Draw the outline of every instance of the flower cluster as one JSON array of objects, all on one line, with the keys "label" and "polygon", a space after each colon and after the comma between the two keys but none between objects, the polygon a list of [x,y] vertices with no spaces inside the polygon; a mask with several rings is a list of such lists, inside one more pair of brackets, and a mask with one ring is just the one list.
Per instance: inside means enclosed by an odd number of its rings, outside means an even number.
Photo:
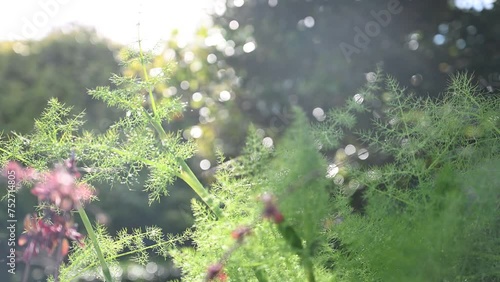
[{"label": "flower cluster", "polygon": [[232,238],[238,241],[238,242],[242,242],[245,237],[251,234],[252,230],[251,227],[247,226],[239,226],[239,227],[232,231],[231,234]]},{"label": "flower cluster", "polygon": [[207,274],[206,279],[208,281],[212,281],[216,279],[223,282],[227,280],[227,273],[226,275],[224,271],[223,273],[223,264],[221,263],[215,263],[217,264],[210,265],[207,270]]},{"label": "flower cluster", "polygon": [[12,161],[7,163],[2,171],[5,176],[9,171],[14,171],[16,176],[16,185],[22,182],[30,182],[34,183],[31,193],[37,197],[40,203],[45,203],[42,215],[28,215],[24,221],[24,226],[25,232],[19,237],[19,245],[25,247],[23,254],[23,261],[28,262],[41,251],[45,251],[48,255],[56,255],[59,261],[68,254],[70,245],[69,240],[78,242],[83,247],[83,235],[78,232],[72,220],[71,211],[81,207],[82,202],[89,201],[93,195],[91,187],[84,183],[78,183],[76,179],[81,176],[76,165],[76,160],[74,155],[62,164],[56,165],[53,170],[46,172],[38,172],[32,168],[23,168],[19,163]]},{"label": "flower cluster", "polygon": [[24,168],[18,163],[14,161],[9,161],[4,167],[3,172],[2,170],[2,175],[7,178],[8,174],[6,173],[10,172],[14,172],[15,178],[15,185],[19,187],[18,185],[22,182],[24,181],[29,182],[36,180],[38,177],[38,173],[32,168]]},{"label": "flower cluster", "polygon": [[74,176],[68,168],[64,166],[58,166],[53,170],[43,175],[42,180],[38,182],[31,192],[41,201],[48,201],[64,211],[70,211],[79,208],[82,201],[88,201],[92,196],[92,191],[89,186],[83,183],[77,184]]},{"label": "flower cluster", "polygon": [[[231,237],[236,240],[236,244],[231,248],[225,252],[222,258],[219,263],[212,264],[207,268],[206,273],[206,277],[205,281],[226,281],[227,275],[223,270],[224,265],[223,262],[226,261],[237,248],[242,245],[246,237],[252,234],[252,227],[250,226],[243,225],[238,227],[231,232]],[[270,220],[276,224],[280,224],[284,222],[284,218],[283,214],[279,210],[276,201],[273,195],[268,193],[265,193],[260,196],[260,200],[264,205],[264,207],[261,218]],[[289,232],[283,236],[288,240],[290,236],[286,236]]]},{"label": "flower cluster", "polygon": [[261,200],[264,204],[264,210],[262,216],[263,218],[272,220],[274,223],[279,224],[283,222],[284,221],[284,217],[282,213],[279,210],[272,195],[268,193],[264,193],[261,197]]},{"label": "flower cluster", "polygon": [[93,195],[92,189],[86,183],[77,183],[76,179],[80,177],[76,164],[75,158],[73,157],[64,162],[64,164],[56,166],[52,171],[41,173],[32,168],[23,168],[19,163],[12,161],[7,163],[3,170],[4,177],[8,171],[15,171],[16,178],[16,185],[23,181],[30,182],[37,182],[31,192],[41,201],[48,202],[54,205],[59,209],[63,211],[70,211],[79,208],[82,202],[89,201]]},{"label": "flower cluster", "polygon": [[24,221],[24,225],[25,233],[22,234],[19,240],[19,246],[27,246],[23,253],[23,260],[26,262],[30,261],[32,257],[38,255],[41,250],[45,250],[50,255],[52,255],[59,245],[60,247],[57,254],[62,257],[66,256],[69,250],[69,243],[68,239],[76,241],[83,247],[83,236],[78,232],[71,220],[62,215],[51,213],[50,217],[51,223],[47,222],[47,219],[37,217],[36,215],[31,216],[27,215]]}]

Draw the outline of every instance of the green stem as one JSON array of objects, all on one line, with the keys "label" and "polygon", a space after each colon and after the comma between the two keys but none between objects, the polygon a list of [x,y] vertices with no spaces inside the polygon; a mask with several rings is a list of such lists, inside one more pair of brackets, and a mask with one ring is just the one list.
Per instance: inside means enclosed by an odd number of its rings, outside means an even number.
[{"label": "green stem", "polygon": [[[221,218],[223,216],[220,207],[220,203],[214,199],[214,198],[203,186],[187,164],[183,159],[177,157],[177,161],[181,169],[179,173],[178,172],[178,177],[185,181],[205,203],[212,211],[217,217],[217,218]],[[150,123],[159,135],[161,140],[167,140],[167,135],[161,124],[161,122],[156,118],[157,114],[157,110],[153,93],[152,92],[152,86],[148,90],[151,103],[152,115],[146,111],[142,111],[148,118]],[[145,82],[149,81],[149,77],[147,73],[146,66],[144,62],[144,55],[143,53],[140,38],[139,41],[139,51]]]},{"label": "green stem", "polygon": [[254,267],[253,269],[255,276],[259,282],[268,282],[268,280],[263,271],[257,267]]},{"label": "green stem", "polygon": [[88,217],[85,211],[81,206],[79,209],[78,207],[78,212],[87,231],[87,233],[91,240],[102,268],[104,276],[105,276],[105,281],[112,282],[112,277],[101,250],[96,236],[92,226]]},{"label": "green stem", "polygon": [[180,178],[186,182],[198,195],[208,206],[212,211],[219,219],[223,216],[222,212],[220,208],[220,204],[202,185],[189,167],[183,159],[177,158],[177,160],[181,168],[181,170],[178,176]]},{"label": "green stem", "polygon": [[312,262],[302,243],[302,240],[298,234],[292,226],[285,224],[281,223],[277,225],[278,232],[279,231],[285,240],[292,249],[300,258],[306,274],[308,282],[315,282],[314,270]]},{"label": "green stem", "polygon": [[[149,80],[149,76],[148,76],[144,61],[144,56],[143,52],[142,47],[140,36],[139,28],[138,31],[138,36],[139,40],[138,41],[139,51],[141,63],[143,69],[143,73],[145,81],[148,82]],[[156,110],[156,105],[152,90],[153,87],[149,87],[148,91],[152,109],[154,114],[156,115],[157,109]]]},{"label": "green stem", "polygon": [[304,266],[306,273],[308,281],[309,282],[315,282],[315,279],[313,265],[310,259],[308,258],[304,258],[303,261]]}]

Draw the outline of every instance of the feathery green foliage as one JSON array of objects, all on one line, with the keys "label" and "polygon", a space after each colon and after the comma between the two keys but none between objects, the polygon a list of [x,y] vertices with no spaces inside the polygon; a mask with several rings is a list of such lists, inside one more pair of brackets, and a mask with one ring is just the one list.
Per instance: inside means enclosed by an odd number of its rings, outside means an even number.
[{"label": "feathery green foliage", "polygon": [[[375,81],[369,82],[360,92],[365,102],[349,101],[343,109],[329,111],[326,121],[309,129],[302,112],[296,111],[296,119],[275,151],[259,156],[263,149],[251,131],[245,154],[218,172],[215,192],[226,204],[224,221],[215,221],[200,204],[194,203],[197,228],[193,236],[197,248],[174,252],[173,257],[184,272],[186,281],[198,281],[205,276],[207,264],[218,262],[224,265],[224,273],[234,281],[392,281],[497,281],[500,277],[498,202],[499,176],[493,172],[498,165],[499,102],[496,96],[484,96],[471,83],[470,77],[462,74],[452,77],[449,88],[440,101],[412,97],[392,79],[377,72]],[[354,132],[373,156],[384,155],[391,161],[384,165],[363,165],[352,157],[345,157],[334,165],[341,168],[339,173],[329,181],[324,176],[328,170],[325,158],[317,153],[317,144],[326,152],[342,142],[343,133],[355,128],[360,113],[371,111],[369,104],[378,99],[384,101],[384,115],[373,120],[374,130]],[[262,211],[262,203],[252,200],[265,192],[273,193],[286,221],[284,226],[257,219]],[[232,240],[227,235],[239,225],[252,226],[253,233],[242,243]],[[360,212],[353,209],[351,194],[362,193],[364,203]],[[284,230],[291,227],[301,242],[294,245]],[[307,265],[313,265],[314,278],[309,277]],[[242,176],[234,180],[234,174]]]},{"label": "feathery green foliage", "polygon": [[[161,196],[167,195],[167,187],[177,176],[190,180],[189,176],[184,175],[190,171],[183,161],[192,156],[194,149],[192,142],[182,142],[179,133],[165,133],[160,124],[182,114],[183,105],[177,100],[173,99],[161,101],[156,107],[151,90],[160,79],[120,77],[114,75],[112,81],[117,85],[118,89],[100,88],[90,91],[90,95],[103,100],[110,106],[115,106],[125,111],[123,117],[102,134],[98,134],[80,129],[83,124],[82,115],[70,116],[71,108],[66,107],[55,99],[50,100],[40,119],[35,121],[35,130],[30,134],[25,135],[15,134],[0,140],[0,161],[2,165],[12,160],[18,161],[29,167],[46,172],[52,165],[69,156],[70,152],[75,152],[84,173],[81,181],[95,184],[99,181],[130,183],[135,181],[140,171],[147,168],[150,176],[144,186],[149,195],[150,201],[159,200]],[[107,280],[111,280],[105,263],[114,263],[114,255],[110,254],[110,248],[117,250],[121,248],[108,244],[114,240],[105,240],[101,229],[95,236],[84,210],[80,209],[81,216],[93,245],[99,259],[94,259],[91,263],[100,262]],[[77,263],[70,268],[72,275],[84,271],[80,266],[89,267],[89,265]],[[81,261],[87,255],[77,251],[72,256],[73,261]],[[144,258],[145,253],[136,247],[132,253],[138,253]],[[140,57],[142,66],[145,70],[147,61]],[[150,104],[145,102],[145,97],[149,97]],[[131,247],[125,241],[121,245]],[[146,236],[135,231],[137,236]],[[161,79],[166,79],[165,75],[160,75]],[[190,183],[199,184],[194,179]],[[139,246],[139,238],[134,245]],[[149,96],[144,95],[149,92]]]},{"label": "feathery green foliage", "polygon": [[[148,252],[152,252],[164,258],[168,257],[169,250],[179,244],[183,244],[189,237],[189,230],[180,236],[169,235],[165,238],[161,229],[157,227],[148,227],[143,231],[140,229],[133,229],[130,234],[127,229],[123,229],[114,237],[107,234],[106,230],[102,225],[97,225],[96,231],[98,240],[102,247],[104,256],[110,268],[113,279],[118,280],[121,272],[118,260],[129,255],[133,255],[133,260],[140,264],[145,265],[149,260],[149,256]],[[81,248],[75,245],[73,247],[74,251],[69,257],[68,263],[62,266],[60,272],[60,281],[72,281],[82,276],[93,277],[100,279],[104,278],[95,253],[92,248]],[[154,242],[155,244],[145,245],[146,240]],[[90,241],[86,240],[86,244],[91,245]]]},{"label": "feathery green foliage", "polygon": [[[144,263],[148,259],[146,250],[153,249],[162,256],[172,256],[185,281],[215,280],[250,281],[500,281],[500,225],[498,217],[500,176],[495,171],[499,165],[499,97],[480,93],[466,73],[452,77],[449,88],[438,101],[416,97],[401,88],[395,80],[377,71],[355,99],[347,102],[344,108],[330,110],[325,121],[310,125],[301,109],[294,109],[293,121],[285,134],[275,147],[265,146],[252,126],[242,156],[220,165],[209,194],[183,161],[194,153],[193,143],[181,141],[179,133],[165,133],[163,125],[182,113],[183,105],[176,99],[158,99],[154,93],[155,82],[167,78],[166,73],[150,78],[147,71],[147,54],[132,52],[126,63],[139,63],[144,72],[143,78],[112,76],[117,89],[101,88],[90,91],[90,95],[124,111],[124,116],[102,135],[81,130],[81,115],[69,117],[69,109],[52,99],[42,117],[36,121],[34,133],[25,136],[17,135],[1,140],[0,163],[16,160],[43,171],[74,149],[86,171],[82,180],[91,183],[102,181],[129,183],[145,168],[150,174],[144,189],[150,193],[150,201],[167,194],[166,185],[179,176],[198,193],[202,201],[191,200],[196,225],[181,236],[163,238],[159,229],[134,230],[130,235],[124,230],[113,239],[101,225],[96,228],[97,242],[87,241],[87,245],[100,245],[102,259],[116,276],[117,258],[134,253],[137,261]],[[59,280],[68,281],[85,274],[102,277],[95,250],[74,245],[68,264],[61,266]],[[331,151],[341,146],[346,137],[357,139],[367,150],[358,149],[359,156],[338,150],[332,162]],[[194,247],[174,248],[188,238],[194,241]],[[383,164],[369,163],[375,156],[387,161]],[[372,124],[370,130],[360,129],[361,121]],[[145,239],[155,241],[155,245],[145,245]],[[366,114],[371,112],[375,118],[368,120]]]}]

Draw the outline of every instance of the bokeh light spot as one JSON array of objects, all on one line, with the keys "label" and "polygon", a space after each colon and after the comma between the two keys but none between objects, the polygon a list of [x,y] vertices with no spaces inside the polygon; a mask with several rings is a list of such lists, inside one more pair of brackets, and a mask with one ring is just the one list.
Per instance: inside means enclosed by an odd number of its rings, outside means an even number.
[{"label": "bokeh light spot", "polygon": [[308,15],[305,19],[304,17],[304,25],[308,28],[312,28],[315,24],[315,19],[313,17],[309,16]]},{"label": "bokeh light spot", "polygon": [[408,48],[413,51],[417,50],[419,48],[419,44],[417,40],[410,40],[408,43]]},{"label": "bokeh light spot", "polygon": [[326,117],[325,113],[323,109],[319,107],[318,107],[314,109],[313,109],[312,113],[315,118],[319,121],[324,121]]},{"label": "bokeh light spot", "polygon": [[210,114],[210,109],[207,107],[202,107],[199,111],[200,115],[204,117],[208,117]]},{"label": "bokeh light spot", "polygon": [[228,101],[231,99],[231,93],[225,90],[219,93],[219,100],[223,102]]},{"label": "bokeh light spot", "polygon": [[190,64],[194,59],[194,53],[190,51],[188,51],[184,53],[184,61],[186,64]]},{"label": "bokeh light spot", "polygon": [[235,51],[233,47],[231,46],[227,46],[224,50],[224,54],[229,57],[234,55]]},{"label": "bokeh light spot", "polygon": [[334,178],[334,183],[337,185],[342,185],[344,182],[344,177],[341,175],[336,175]]},{"label": "bokeh light spot", "polygon": [[433,38],[433,40],[434,44],[439,45],[441,45],[445,43],[445,36],[441,34],[436,34]]},{"label": "bokeh light spot", "polygon": [[244,4],[244,0],[234,0],[233,3],[235,7],[242,7]]},{"label": "bokeh light spot", "polygon": [[357,93],[359,94],[355,94],[353,98],[354,98],[354,101],[358,104],[362,104],[364,100],[364,98],[361,94]]},{"label": "bokeh light spot", "polygon": [[366,73],[365,76],[366,80],[371,83],[375,82],[377,78],[376,74],[373,72],[368,72],[370,73]]},{"label": "bokeh light spot", "polygon": [[336,176],[339,171],[339,167],[335,164],[330,164],[327,169],[327,173],[326,177],[328,178],[332,178]]},{"label": "bokeh light spot", "polygon": [[423,79],[422,75],[420,74],[416,74],[412,76],[410,80],[412,85],[416,87],[420,85],[422,83]]},{"label": "bokeh light spot", "polygon": [[203,97],[200,92],[195,92],[191,97],[191,98],[193,101],[194,102],[200,102]]},{"label": "bokeh light spot", "polygon": [[456,42],[456,47],[459,49],[464,49],[466,46],[466,41],[463,39],[458,39]]},{"label": "bokeh light spot", "polygon": [[439,25],[438,28],[439,33],[443,34],[447,34],[449,30],[449,25],[445,23],[443,23]]},{"label": "bokeh light spot", "polygon": [[203,159],[200,163],[200,167],[202,170],[206,170],[210,169],[211,165],[210,161],[206,159]]},{"label": "bokeh light spot", "polygon": [[344,150],[346,155],[353,155],[356,151],[356,147],[354,145],[350,144],[346,146]]},{"label": "bokeh light spot", "polygon": [[239,24],[238,21],[234,20],[233,20],[229,23],[229,27],[231,30],[235,30],[239,28]]},{"label": "bokeh light spot", "polygon": [[207,57],[207,62],[210,64],[212,64],[216,62],[217,61],[217,57],[216,55],[211,53],[211,55],[210,53]]},{"label": "bokeh light spot", "polygon": [[263,146],[267,148],[271,148],[273,145],[273,139],[270,137],[265,137],[262,142]]},{"label": "bokeh light spot", "polygon": [[185,90],[189,89],[190,84],[189,82],[184,80],[184,82],[183,80],[180,84],[181,89]]},{"label": "bokeh light spot", "polygon": [[202,127],[197,126],[193,126],[190,131],[191,138],[192,137],[196,139],[201,137],[203,133],[202,129],[200,128]]},{"label": "bokeh light spot", "polygon": [[358,150],[358,158],[361,160],[365,160],[369,157],[369,153],[367,149],[361,148],[363,149]]},{"label": "bokeh light spot", "polygon": [[154,68],[150,69],[149,73],[151,77],[159,77],[164,75],[163,69],[158,67],[156,68]]},{"label": "bokeh light spot", "polygon": [[158,270],[158,265],[154,262],[149,262],[148,264],[147,262],[146,268],[145,266],[147,272],[153,274],[157,272]]},{"label": "bokeh light spot", "polygon": [[248,42],[243,45],[243,50],[245,53],[249,53],[254,51],[256,48],[256,46],[254,42]]}]

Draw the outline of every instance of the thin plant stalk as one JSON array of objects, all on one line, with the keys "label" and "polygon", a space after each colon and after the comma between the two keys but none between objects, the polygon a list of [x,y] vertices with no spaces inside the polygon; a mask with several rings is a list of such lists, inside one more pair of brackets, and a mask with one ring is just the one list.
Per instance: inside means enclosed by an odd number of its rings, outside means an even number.
[{"label": "thin plant stalk", "polygon": [[108,267],[101,250],[96,236],[92,226],[88,217],[83,207],[79,207],[78,212],[87,231],[87,233],[90,238],[97,255],[105,278],[105,281],[112,282],[112,277]]},{"label": "thin plant stalk", "polygon": [[26,264],[23,275],[22,282],[27,282],[28,280],[29,275],[31,266],[31,262],[29,259],[26,263]]},{"label": "thin plant stalk", "polygon": [[[205,188],[198,179],[184,160],[180,158],[177,158],[177,161],[180,167],[180,170],[177,175],[180,178],[185,181],[218,218],[221,218],[223,216],[222,212],[220,208],[220,204],[214,198]],[[147,116],[151,124],[155,129],[159,135],[162,140],[166,139],[167,135],[162,126],[159,120],[155,118],[157,115],[157,111],[155,99],[152,91],[152,87],[148,88],[149,99],[151,103],[152,115],[145,111],[144,112]],[[149,78],[144,60],[144,55],[142,49],[141,40],[139,39],[138,43],[139,47],[140,61],[142,66],[144,78],[147,83]]]}]

